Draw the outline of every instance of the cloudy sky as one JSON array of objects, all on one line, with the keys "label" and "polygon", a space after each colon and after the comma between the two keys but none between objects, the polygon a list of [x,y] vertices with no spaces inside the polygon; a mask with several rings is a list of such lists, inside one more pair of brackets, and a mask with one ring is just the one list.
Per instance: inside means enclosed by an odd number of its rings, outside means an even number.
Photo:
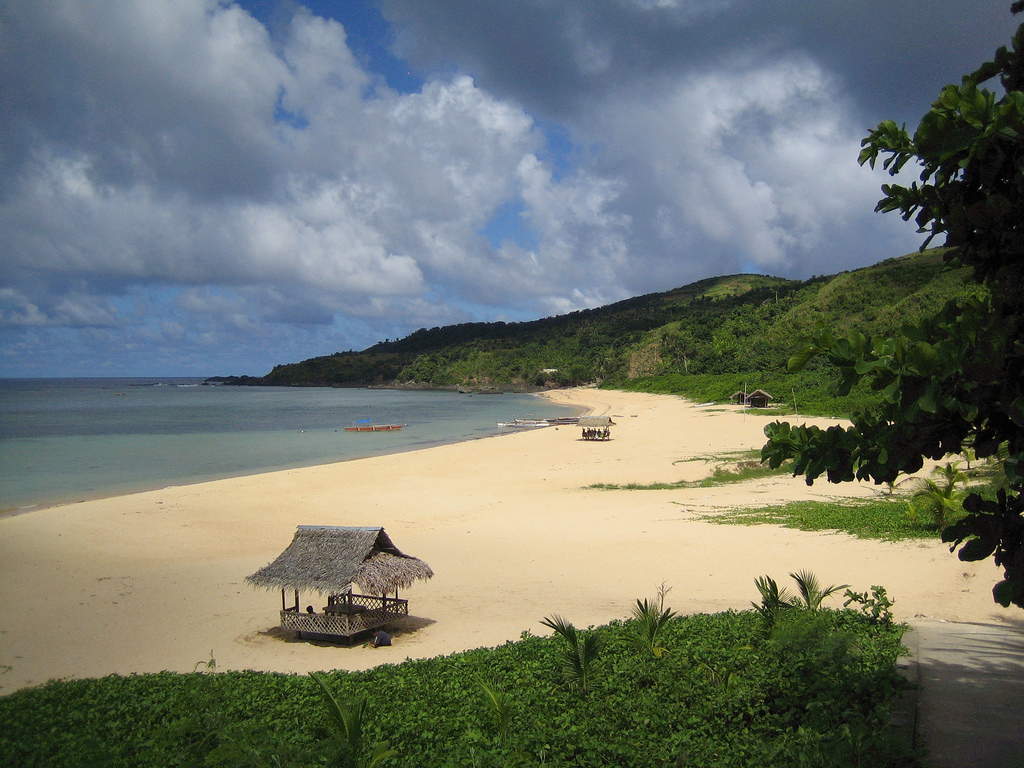
[{"label": "cloudy sky", "polygon": [[534,319],[682,285],[712,275],[753,272],[800,278],[860,267],[916,249],[921,237],[897,217],[872,213],[884,175],[857,166],[858,144],[868,129],[887,117],[915,125],[941,87],[987,60],[1017,27],[1006,0],[341,0],[331,2],[180,0],[0,0],[0,376],[79,376],[264,374],[274,365],[403,336],[415,329],[468,321]]}]

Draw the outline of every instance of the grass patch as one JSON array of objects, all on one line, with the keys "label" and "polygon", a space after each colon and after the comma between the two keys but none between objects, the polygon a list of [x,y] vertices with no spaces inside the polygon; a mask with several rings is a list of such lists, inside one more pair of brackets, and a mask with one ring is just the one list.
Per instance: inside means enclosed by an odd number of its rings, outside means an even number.
[{"label": "grass patch", "polygon": [[[250,672],[164,673],[52,682],[0,698],[0,764],[15,766],[193,767],[366,765],[373,746],[387,741],[398,753],[383,764],[402,766],[705,766],[917,766],[914,756],[888,733],[888,705],[903,685],[895,670],[902,628],[853,610],[789,611],[770,628],[755,611],[668,618],[657,632],[658,655],[636,646],[637,618],[579,631],[581,640],[597,647],[586,686],[574,685],[564,662],[568,645],[563,637],[536,637],[525,632],[520,642],[357,672],[333,671],[319,675],[337,706],[326,708],[324,693],[310,676]],[[359,726],[359,740],[340,741],[332,713],[348,713]]]},{"label": "grass patch", "polygon": [[[755,479],[792,473],[789,461],[774,470],[767,465],[760,462],[760,451],[751,451],[738,454],[727,454],[730,458],[738,456],[740,460],[716,466],[709,477],[694,481],[659,482],[646,484],[634,483],[623,484],[599,483],[586,486],[587,489],[600,490],[668,490],[686,488],[707,488]],[[703,458],[708,463],[722,460],[725,456]]]},{"label": "grass patch", "polygon": [[806,531],[840,531],[862,538],[879,539],[892,541],[910,539],[937,539],[940,532],[937,526],[921,521],[912,521],[907,512],[907,500],[901,497],[893,497],[835,502],[798,501],[783,505],[731,511],[704,515],[700,519],[720,524],[739,524],[744,525],[773,524]]},{"label": "grass patch", "polygon": [[638,483],[617,484],[613,483],[598,483],[585,486],[585,489],[592,490],[627,490],[631,491],[644,490],[670,490],[684,488],[694,487],[694,483],[690,481],[678,481],[670,483],[660,482],[644,484]]}]

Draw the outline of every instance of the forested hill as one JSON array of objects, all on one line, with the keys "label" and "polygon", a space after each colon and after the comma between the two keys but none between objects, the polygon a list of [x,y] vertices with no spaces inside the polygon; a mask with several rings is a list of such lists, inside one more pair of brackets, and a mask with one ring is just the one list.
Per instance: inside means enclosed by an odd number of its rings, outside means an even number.
[{"label": "forested hill", "polygon": [[672,291],[641,296],[594,309],[522,323],[471,323],[419,330],[402,339],[379,343],[361,352],[343,352],[276,367],[264,377],[226,377],[224,383],[307,386],[405,386],[487,388],[527,390],[598,383],[635,387],[642,379],[733,374],[781,375],[798,338],[820,321],[839,331],[856,327],[867,333],[886,333],[939,308],[947,299],[965,292],[964,271],[947,267],[935,250],[888,260],[864,269],[799,282],[754,274],[710,278]]}]

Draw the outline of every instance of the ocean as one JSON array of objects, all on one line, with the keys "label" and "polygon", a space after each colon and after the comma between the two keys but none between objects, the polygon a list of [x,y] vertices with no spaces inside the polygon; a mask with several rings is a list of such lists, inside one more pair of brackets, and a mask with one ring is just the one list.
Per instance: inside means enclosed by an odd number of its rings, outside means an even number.
[{"label": "ocean", "polygon": [[[123,378],[115,379],[0,379],[0,513],[190,483],[392,453],[501,434],[497,422],[528,416],[547,418],[576,414],[575,410],[529,394],[461,394],[453,392],[368,389],[207,386],[188,378]],[[405,424],[404,429],[385,432],[345,432],[344,427],[369,420],[377,424]]]}]

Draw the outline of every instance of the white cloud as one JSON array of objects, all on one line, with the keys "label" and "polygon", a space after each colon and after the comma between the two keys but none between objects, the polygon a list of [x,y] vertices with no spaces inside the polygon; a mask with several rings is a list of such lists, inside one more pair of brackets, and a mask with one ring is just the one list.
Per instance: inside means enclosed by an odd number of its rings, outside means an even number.
[{"label": "white cloud", "polygon": [[[618,298],[623,273],[636,266],[630,264],[628,239],[631,217],[613,207],[623,188],[624,181],[581,172],[556,181],[551,169],[529,154],[520,162],[517,172],[522,188],[521,196],[527,207],[525,216],[540,240],[538,248],[530,254],[537,278],[533,289],[547,306],[557,306],[563,311],[590,306],[609,298]],[[549,295],[551,286],[558,288],[554,296]]]},{"label": "white cloud", "polygon": [[0,288],[0,323],[13,326],[43,326],[49,323],[47,316],[27,296],[11,288]]},{"label": "white cloud", "polygon": [[[868,219],[878,196],[879,176],[857,166],[860,135],[830,77],[807,59],[794,58],[769,65],[704,72],[660,83],[655,90],[623,94],[599,106],[588,136],[607,147],[595,167],[621,172],[630,194],[625,202],[634,211],[633,248],[648,246],[645,260],[660,265],[659,273],[676,269],[679,284],[690,270],[713,260],[717,272],[739,271],[750,266],[778,274],[806,275],[823,250],[855,235],[850,226]],[[832,255],[832,267],[857,266],[860,254],[837,248]],[[909,237],[898,246],[914,247]]]},{"label": "white cloud", "polygon": [[238,297],[220,292],[215,292],[208,286],[191,288],[181,293],[176,299],[176,303],[185,311],[196,314],[220,314],[239,311],[244,305]]},{"label": "white cloud", "polygon": [[61,326],[80,327],[113,327],[120,324],[117,311],[113,305],[103,297],[84,295],[69,295],[60,299],[55,306],[55,312],[54,323]]},{"label": "white cloud", "polygon": [[[83,93],[60,107],[104,129],[89,138],[52,136],[36,142],[15,175],[5,178],[10,193],[0,208],[0,247],[6,255],[0,274],[26,291],[59,290],[70,283],[98,293],[126,291],[133,285],[219,286],[236,290],[236,300],[255,300],[274,288],[273,314],[292,316],[285,304],[316,308],[317,319],[371,311],[381,297],[415,298],[431,290],[428,280],[451,280],[467,291],[495,292],[504,282],[479,231],[516,188],[515,170],[523,155],[539,146],[540,137],[523,111],[483,93],[469,77],[432,81],[419,94],[399,95],[376,83],[353,61],[341,25],[300,12],[278,50],[264,28],[236,7],[197,1],[125,6],[114,13],[107,3],[55,3],[23,12],[23,22],[53,47],[57,36],[70,36],[69,77]],[[8,316],[8,322],[37,322],[39,317],[28,311]],[[88,321],[84,313],[65,312],[60,316]],[[253,305],[249,314],[266,314],[266,307]],[[42,126],[54,131],[54,114]],[[210,157],[228,145],[227,157]]]},{"label": "white cloud", "polygon": [[[539,18],[552,22],[529,41],[538,59],[519,58],[504,37],[490,39],[479,69],[431,75],[419,93],[397,93],[352,55],[343,26],[301,10],[273,35],[242,8],[214,0],[169,0],[120,4],[97,0],[11,4],[0,32],[0,73],[8,95],[0,121],[0,215],[0,321],[8,351],[35,349],[49,332],[81,329],[83,345],[145,349],[148,340],[184,354],[191,343],[241,350],[254,344],[299,358],[406,333],[415,327],[476,319],[569,311],[748,267],[799,276],[861,265],[917,246],[917,236],[899,222],[878,223],[871,212],[882,178],[855,165],[862,126],[842,90],[845,83],[805,52],[780,53],[780,37],[725,52],[697,50],[702,24],[721,42],[735,21],[730,1],[625,0],[604,4],[469,4],[457,30],[432,2],[412,10],[445,27],[434,45],[476,46],[490,14],[507,14],[520,30]],[[520,211],[526,236],[493,247],[483,233],[500,210]],[[578,153],[552,152],[531,111],[556,114]],[[514,88],[505,85],[527,64],[531,74]]]}]

